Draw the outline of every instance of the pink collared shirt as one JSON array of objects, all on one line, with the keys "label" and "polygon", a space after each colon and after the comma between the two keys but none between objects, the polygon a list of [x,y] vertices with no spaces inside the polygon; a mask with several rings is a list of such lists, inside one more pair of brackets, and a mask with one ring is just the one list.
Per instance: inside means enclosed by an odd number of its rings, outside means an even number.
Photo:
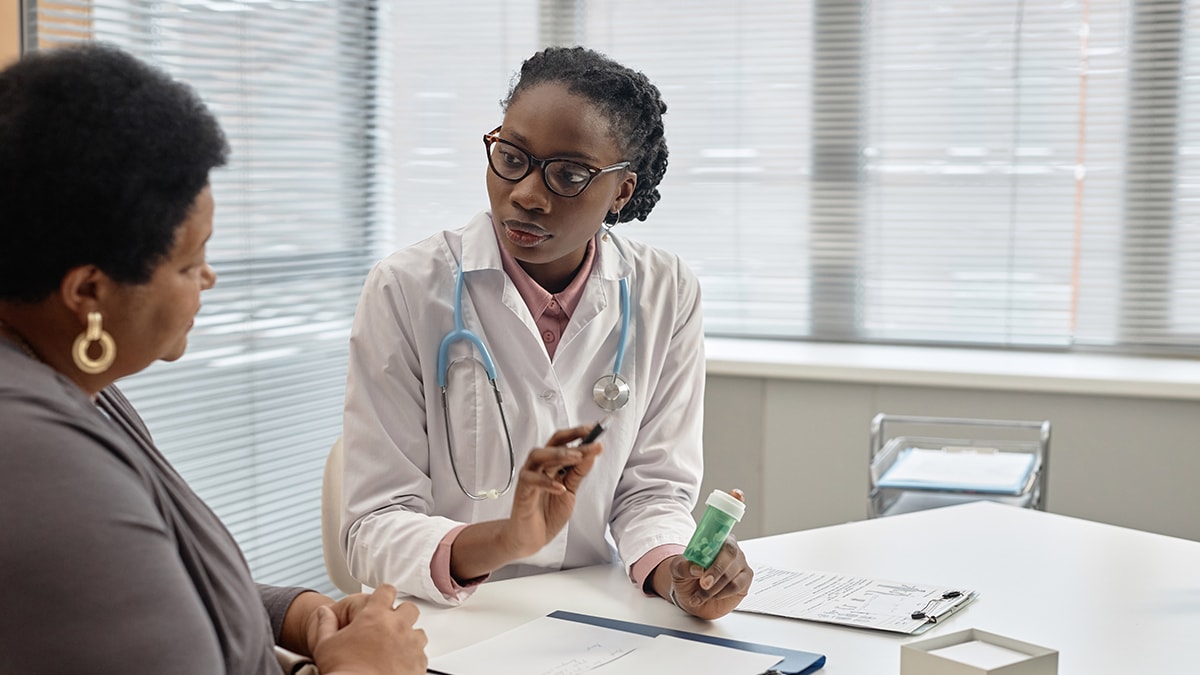
[{"label": "pink collared shirt", "polygon": [[552,360],[563,333],[580,300],[595,262],[595,238],[588,241],[584,258],[573,280],[563,291],[553,294],[544,289],[524,270],[514,256],[501,243],[499,247],[503,268],[527,306],[538,329],[548,354]]},{"label": "pink collared shirt", "polygon": [[[551,360],[571,316],[577,307],[596,260],[594,238],[588,242],[584,259],[575,277],[564,291],[556,294],[550,293],[534,281],[500,242],[499,247],[504,271],[512,281],[531,313]],[[472,594],[479,584],[488,579],[486,575],[461,584],[450,574],[450,556],[452,544],[467,524],[453,528],[442,538],[430,563],[431,576],[437,589],[447,597],[457,597],[460,601]],[[645,581],[659,564],[673,555],[682,554],[684,547],[676,544],[664,544],[650,550],[631,566],[630,575],[637,586],[645,592]]]}]

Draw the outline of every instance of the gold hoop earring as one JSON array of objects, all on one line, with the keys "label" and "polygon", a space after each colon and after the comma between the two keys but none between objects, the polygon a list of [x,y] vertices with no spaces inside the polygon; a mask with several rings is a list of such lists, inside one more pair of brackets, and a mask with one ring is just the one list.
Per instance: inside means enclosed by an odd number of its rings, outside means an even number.
[{"label": "gold hoop earring", "polygon": [[[102,329],[102,317],[100,313],[92,311],[88,315],[88,325],[87,330],[79,335],[74,342],[72,354],[75,365],[82,372],[93,375],[102,373],[108,370],[114,362],[116,354],[115,343],[111,335]],[[99,342],[101,352],[98,358],[92,359],[88,353],[92,342]]]}]

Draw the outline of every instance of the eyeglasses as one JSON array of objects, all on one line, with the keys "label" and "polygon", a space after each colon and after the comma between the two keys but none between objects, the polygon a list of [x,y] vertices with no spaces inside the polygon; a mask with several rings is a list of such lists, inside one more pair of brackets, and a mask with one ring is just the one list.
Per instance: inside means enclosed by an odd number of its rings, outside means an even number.
[{"label": "eyeglasses", "polygon": [[510,182],[519,182],[531,173],[535,166],[541,167],[544,183],[551,192],[564,197],[578,197],[596,176],[614,171],[628,168],[631,163],[626,161],[601,168],[592,167],[573,160],[537,158],[521,147],[498,137],[501,126],[483,136],[490,168],[495,175]]}]

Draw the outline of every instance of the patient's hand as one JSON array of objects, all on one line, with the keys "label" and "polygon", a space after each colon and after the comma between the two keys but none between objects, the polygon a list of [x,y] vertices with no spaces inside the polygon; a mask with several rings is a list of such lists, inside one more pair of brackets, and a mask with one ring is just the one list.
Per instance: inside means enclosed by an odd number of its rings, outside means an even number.
[{"label": "patient's hand", "polygon": [[[320,606],[317,611],[313,657],[322,675],[418,675],[426,672],[427,658],[424,651],[427,641],[424,631],[414,627],[420,610],[412,603],[402,602],[393,609],[396,595],[395,588],[385,584],[376,589],[369,597],[362,593],[336,611],[337,605]],[[343,625],[338,614],[342,609],[350,621]]]}]

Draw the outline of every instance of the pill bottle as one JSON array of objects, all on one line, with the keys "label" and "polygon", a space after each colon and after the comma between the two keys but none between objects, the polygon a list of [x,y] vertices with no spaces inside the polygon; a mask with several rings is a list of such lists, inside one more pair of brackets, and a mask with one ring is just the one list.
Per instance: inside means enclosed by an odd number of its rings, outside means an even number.
[{"label": "pill bottle", "polygon": [[[686,559],[707,569],[715,560],[733,526],[742,519],[745,509],[745,503],[738,498],[721,490],[714,490],[706,501],[707,507],[692,537],[683,554]],[[740,491],[733,491],[740,496]]]}]

